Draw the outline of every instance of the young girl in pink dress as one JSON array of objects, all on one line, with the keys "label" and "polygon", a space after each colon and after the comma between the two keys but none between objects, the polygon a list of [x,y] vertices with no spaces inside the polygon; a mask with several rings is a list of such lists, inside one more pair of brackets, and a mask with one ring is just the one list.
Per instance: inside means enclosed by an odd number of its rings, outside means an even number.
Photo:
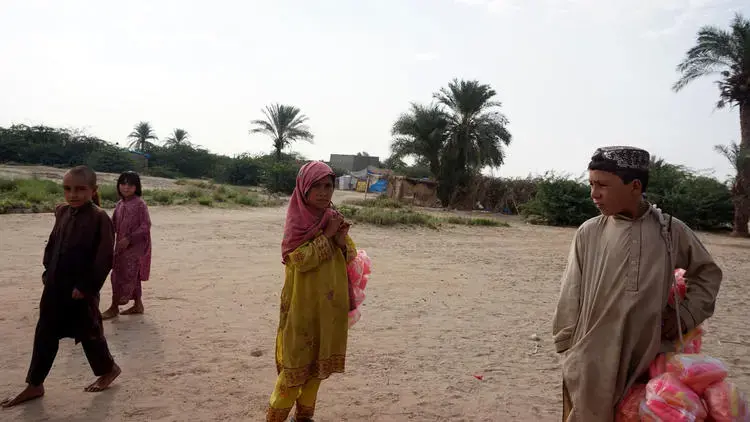
[{"label": "young girl in pink dress", "polygon": [[121,199],[117,204],[112,218],[116,234],[116,242],[113,267],[111,275],[112,289],[113,290],[111,307],[102,314],[104,319],[110,319],[120,314],[119,307],[125,305],[130,301],[134,301],[134,306],[122,312],[123,315],[132,314],[142,314],[144,310],[141,282],[149,279],[151,260],[151,238],[150,233],[151,223],[147,205],[141,198],[142,194],[142,187],[139,175],[135,172],[129,171],[120,175],[117,184],[118,194]]}]

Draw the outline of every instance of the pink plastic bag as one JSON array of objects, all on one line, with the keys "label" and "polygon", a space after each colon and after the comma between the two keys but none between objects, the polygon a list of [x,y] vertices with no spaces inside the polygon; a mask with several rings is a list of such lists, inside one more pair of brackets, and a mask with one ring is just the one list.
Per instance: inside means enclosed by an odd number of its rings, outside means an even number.
[{"label": "pink plastic bag", "polygon": [[674,354],[667,359],[666,370],[667,372],[675,375],[681,382],[689,387],[698,395],[702,395],[706,389],[711,385],[723,381],[727,376],[727,368],[720,360],[701,354]]},{"label": "pink plastic bag", "polygon": [[707,413],[699,396],[689,387],[680,381],[674,374],[667,373],[650,380],[646,387],[646,398],[641,407],[641,414],[642,420],[657,421],[701,421],[706,418]]},{"label": "pink plastic bag", "polygon": [[[679,340],[675,341],[675,348],[679,353],[686,354],[700,354],[702,347],[702,341],[703,329],[699,326],[684,335],[682,343]],[[661,353],[652,361],[649,367],[649,374],[650,378],[654,378],[666,372],[667,354]]]},{"label": "pink plastic bag", "polygon": [[705,419],[698,419],[694,414],[682,409],[671,406],[660,400],[653,400],[648,403],[644,401],[641,405],[640,410],[640,421],[647,422],[703,422]]},{"label": "pink plastic bag", "polygon": [[704,398],[710,419],[715,422],[750,422],[750,411],[746,397],[731,382],[722,381],[707,388],[704,393]]},{"label": "pink plastic bag", "polygon": [[371,270],[371,261],[367,254],[364,250],[359,250],[357,256],[347,265],[347,273],[349,282],[350,310],[348,316],[350,328],[360,320],[361,316],[360,306],[363,302],[365,298],[364,290],[367,284]]},{"label": "pink plastic bag", "polygon": [[640,407],[646,396],[646,384],[634,384],[628,391],[622,401],[618,404],[615,422],[640,422]]}]

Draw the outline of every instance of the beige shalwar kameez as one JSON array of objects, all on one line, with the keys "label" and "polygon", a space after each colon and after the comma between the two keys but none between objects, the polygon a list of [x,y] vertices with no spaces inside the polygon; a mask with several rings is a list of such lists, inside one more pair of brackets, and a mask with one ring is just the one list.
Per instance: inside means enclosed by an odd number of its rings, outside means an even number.
[{"label": "beige shalwar kameez", "polygon": [[686,300],[680,302],[680,315],[686,330],[694,328],[712,315],[723,274],[695,234],[683,223],[674,217],[671,221],[655,207],[649,207],[644,215],[636,219],[619,216],[598,216],[584,223],[576,233],[562,280],[561,294],[553,323],[553,332],[556,351],[562,355],[563,387],[569,398],[563,418],[569,422],[607,422],[613,420],[616,406],[630,386],[646,372],[651,361],[661,351],[666,351],[661,335],[662,312],[676,312],[666,306],[674,268],[684,268],[688,289]]}]

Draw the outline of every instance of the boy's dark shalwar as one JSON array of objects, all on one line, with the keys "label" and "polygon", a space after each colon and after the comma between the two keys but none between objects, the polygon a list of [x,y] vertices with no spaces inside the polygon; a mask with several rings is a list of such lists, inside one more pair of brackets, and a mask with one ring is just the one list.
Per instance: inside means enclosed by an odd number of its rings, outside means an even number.
[{"label": "boy's dark shalwar", "polygon": [[[99,292],[111,269],[113,260],[114,236],[113,226],[106,212],[90,202],[78,208],[63,204],[56,209],[56,221],[45,250],[43,263],[45,268],[43,276],[44,287],[40,304],[40,317],[36,328],[32,358],[26,382],[34,386],[42,385],[53,364],[61,338],[74,338],[76,343],[81,342],[88,360],[96,376],[101,376],[111,372],[114,363],[103,334],[102,320],[99,308]],[[84,294],[84,299],[72,299],[74,287]]]}]

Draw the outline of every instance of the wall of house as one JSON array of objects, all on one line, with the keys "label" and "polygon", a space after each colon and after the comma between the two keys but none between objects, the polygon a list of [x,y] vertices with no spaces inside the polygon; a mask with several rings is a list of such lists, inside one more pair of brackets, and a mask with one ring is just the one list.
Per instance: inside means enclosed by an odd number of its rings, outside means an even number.
[{"label": "wall of house", "polygon": [[359,171],[365,169],[369,166],[377,167],[379,164],[379,157],[331,154],[329,164],[332,168],[349,171]]}]

